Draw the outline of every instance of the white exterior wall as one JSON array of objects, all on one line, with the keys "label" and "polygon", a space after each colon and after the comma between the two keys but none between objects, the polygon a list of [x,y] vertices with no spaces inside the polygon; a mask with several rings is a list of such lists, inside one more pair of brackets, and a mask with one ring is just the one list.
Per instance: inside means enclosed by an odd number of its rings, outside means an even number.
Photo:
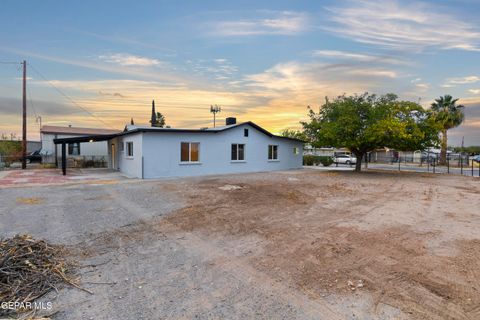
[{"label": "white exterior wall", "polygon": [[[246,124],[221,132],[213,133],[149,132],[145,132],[137,135],[143,135],[143,141],[139,137],[134,143],[134,150],[142,151],[135,147],[137,143],[143,143],[143,178],[150,178],[193,176],[232,173],[284,170],[302,167],[302,154],[303,144],[297,141],[275,137],[270,137]],[[199,163],[180,163],[180,150],[181,142],[200,142]],[[119,164],[120,171],[124,172],[128,175],[142,178],[141,169],[141,154],[135,154],[133,159],[128,162],[123,159]],[[231,161],[231,143],[245,144],[245,161],[241,162]],[[278,145],[278,160],[268,161],[268,145]],[[124,141],[132,140],[134,134],[118,137]],[[244,128],[249,128],[249,136],[244,138]],[[298,148],[298,154],[294,154],[294,147]],[[125,158],[123,154],[119,158]]]},{"label": "white exterior wall", "polygon": [[[105,156],[105,159],[108,155],[108,146],[107,141],[100,141],[98,142],[85,142],[80,144],[80,156]],[[44,155],[46,151],[49,156],[52,156],[51,159],[54,159],[55,153],[55,145],[53,141],[56,138],[65,138],[78,137],[82,135],[57,134],[43,133],[41,134],[42,146],[42,152]],[[60,144],[56,146],[57,150],[57,156],[61,158],[61,146]],[[74,155],[68,155],[68,145],[66,148],[67,157],[71,157]]]},{"label": "white exterior wall", "polygon": [[[142,148],[143,140],[143,133],[135,133],[116,138],[109,141],[109,147],[113,143],[115,144],[116,156],[116,167],[122,172],[131,177],[143,178],[142,175],[142,162],[143,152]],[[126,142],[133,142],[133,157],[128,157],[127,155]],[[125,145],[122,151],[121,144]],[[110,165],[111,168],[111,162]]]}]

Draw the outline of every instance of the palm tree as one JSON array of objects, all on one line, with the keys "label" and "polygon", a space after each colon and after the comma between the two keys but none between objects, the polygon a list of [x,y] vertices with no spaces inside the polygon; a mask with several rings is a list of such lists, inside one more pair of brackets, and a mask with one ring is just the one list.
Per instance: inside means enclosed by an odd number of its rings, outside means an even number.
[{"label": "palm tree", "polygon": [[463,122],[464,118],[464,105],[458,105],[455,103],[459,100],[454,98],[450,95],[445,95],[434,100],[436,101],[431,104],[431,108],[434,114],[436,120],[439,124],[441,129],[442,136],[441,145],[440,164],[446,164],[447,144],[447,130],[459,126]]}]

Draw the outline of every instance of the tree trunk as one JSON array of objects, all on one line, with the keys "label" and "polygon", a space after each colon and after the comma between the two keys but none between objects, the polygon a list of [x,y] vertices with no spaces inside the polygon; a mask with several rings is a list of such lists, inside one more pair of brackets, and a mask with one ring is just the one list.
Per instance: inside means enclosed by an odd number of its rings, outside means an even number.
[{"label": "tree trunk", "polygon": [[356,160],[357,158],[356,162],[355,169],[356,172],[360,172],[361,170],[362,158],[363,160],[364,154],[362,153],[357,153],[359,154],[355,154]]},{"label": "tree trunk", "polygon": [[447,144],[447,130],[443,128],[442,133],[441,149],[440,158],[440,165],[446,165]]}]

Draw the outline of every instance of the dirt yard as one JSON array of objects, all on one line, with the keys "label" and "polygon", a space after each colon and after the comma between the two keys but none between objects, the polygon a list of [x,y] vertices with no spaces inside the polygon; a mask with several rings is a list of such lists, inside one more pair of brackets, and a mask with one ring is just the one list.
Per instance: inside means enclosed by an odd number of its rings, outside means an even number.
[{"label": "dirt yard", "polygon": [[[364,173],[300,170],[296,171],[155,181],[121,181],[117,183],[4,189],[0,191],[0,231],[2,235],[26,232],[71,247],[72,253],[82,264],[80,271],[84,287],[92,291],[93,295],[74,289],[62,289],[54,301],[56,319],[207,319],[225,318],[235,319],[480,319],[480,179],[462,177],[408,173],[368,172]],[[38,200],[28,202],[29,196]]]}]

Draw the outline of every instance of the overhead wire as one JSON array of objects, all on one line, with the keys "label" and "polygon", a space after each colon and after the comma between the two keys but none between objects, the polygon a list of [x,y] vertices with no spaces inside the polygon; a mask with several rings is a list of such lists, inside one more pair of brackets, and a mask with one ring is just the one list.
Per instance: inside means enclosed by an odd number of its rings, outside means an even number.
[{"label": "overhead wire", "polygon": [[49,80],[37,69],[32,65],[29,62],[28,64],[33,71],[37,74],[61,95],[71,102],[72,104],[82,110],[86,113],[100,122],[101,122],[106,126],[112,129],[114,129],[113,127],[104,121],[100,118],[96,116],[87,109],[82,106],[79,104],[72,98],[61,90],[56,86]]}]

